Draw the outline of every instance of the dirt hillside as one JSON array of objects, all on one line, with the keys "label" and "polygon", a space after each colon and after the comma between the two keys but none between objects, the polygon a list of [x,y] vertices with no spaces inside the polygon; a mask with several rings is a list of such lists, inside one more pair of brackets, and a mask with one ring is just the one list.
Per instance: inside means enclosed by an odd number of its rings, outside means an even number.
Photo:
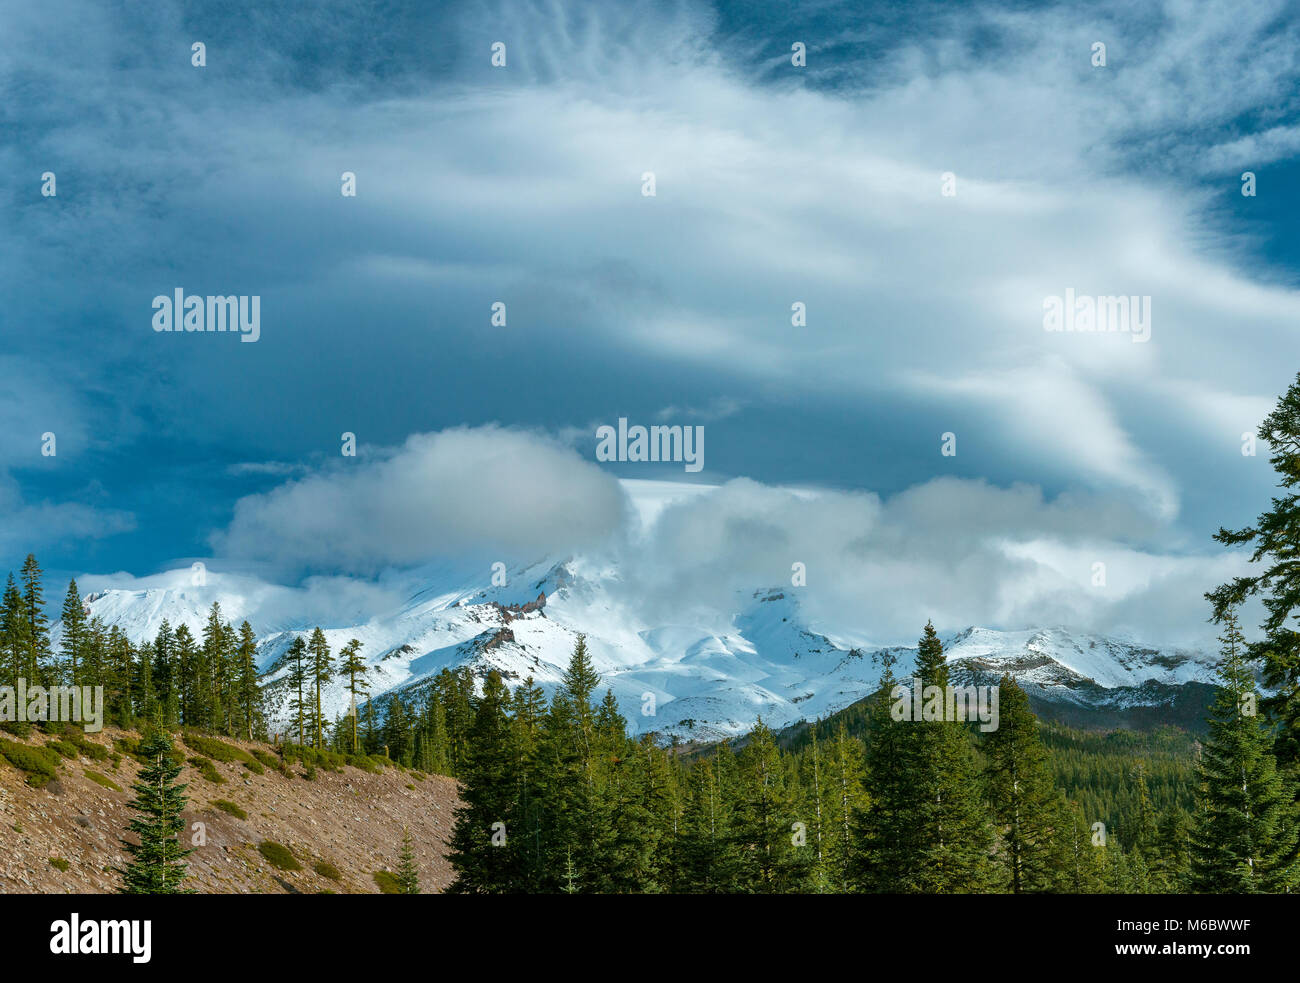
[{"label": "dirt hillside", "polygon": [[[340,772],[317,768],[309,781],[301,764],[291,765],[292,778],[270,768],[256,775],[238,761],[210,763],[224,783],[216,784],[187,762],[179,780],[188,783],[186,819],[191,839],[201,834],[205,841],[189,857],[189,887],[203,893],[379,893],[374,872],[396,870],[404,826],[410,830],[423,893],[442,891],[453,878],[443,855],[457,800],[454,780],[388,767],[377,774],[348,766]],[[127,860],[119,841],[135,812],[125,807],[139,766],[130,756],[117,754],[103,761],[84,755],[62,759],[55,777],[39,789],[29,784],[28,775],[0,756],[0,893],[97,893],[115,891],[119,879],[108,869]],[[293,862],[270,863],[260,848],[267,841],[286,846],[302,869],[286,870]],[[115,738],[135,739],[138,735],[107,728],[84,739],[112,750]],[[35,732],[25,739],[1,734],[7,740],[38,747],[52,739]],[[266,753],[269,747],[224,739],[225,744]],[[199,754],[178,741],[187,758]],[[219,800],[230,804],[224,809],[212,804]]]}]

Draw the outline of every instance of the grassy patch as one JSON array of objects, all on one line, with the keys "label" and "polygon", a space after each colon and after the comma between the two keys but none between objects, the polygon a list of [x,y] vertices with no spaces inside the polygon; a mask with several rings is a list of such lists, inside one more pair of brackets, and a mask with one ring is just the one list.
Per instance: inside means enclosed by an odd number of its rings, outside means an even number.
[{"label": "grassy patch", "polygon": [[49,860],[50,865],[61,872],[67,872],[70,868],[70,864],[66,859],[54,857],[50,857]]},{"label": "grassy patch", "polygon": [[220,799],[212,801],[212,806],[238,819],[243,820],[247,820],[247,813],[238,805],[228,800]]},{"label": "grassy patch", "polygon": [[390,872],[385,870],[374,872],[373,877],[382,894],[404,894],[401,884],[395,875]]},{"label": "grassy patch", "polygon": [[270,840],[261,842],[258,849],[262,856],[273,866],[281,870],[290,871],[297,871],[302,869],[301,865],[289,850],[289,849],[280,844]]},{"label": "grassy patch", "polygon": [[188,763],[197,769],[202,777],[215,784],[224,784],[225,780],[217,771],[212,761],[206,758],[197,756],[188,758]]},{"label": "grassy patch", "polygon": [[74,746],[81,755],[96,761],[103,761],[109,759],[110,751],[102,745],[87,739],[81,729],[74,727],[67,727],[61,736],[62,741]]},{"label": "grassy patch", "polygon": [[21,771],[26,772],[28,784],[39,789],[56,777],[57,769],[60,759],[56,752],[44,747],[35,747],[0,739],[0,755]]},{"label": "grassy patch", "polygon": [[250,752],[253,758],[259,762],[266,768],[277,770],[281,769],[281,761],[278,756],[270,752],[255,748]]},{"label": "grassy patch", "polygon": [[215,738],[204,736],[190,732],[186,732],[181,736],[184,743],[197,753],[223,763],[242,762],[254,760],[248,752],[237,746]]},{"label": "grassy patch", "polygon": [[100,785],[111,790],[119,792],[123,791],[121,787],[106,776],[88,769],[84,773],[87,778]]},{"label": "grassy patch", "polygon": [[46,742],[45,747],[51,749],[66,759],[77,759],[80,755],[76,746],[69,742],[57,739]]},{"label": "grassy patch", "polygon": [[341,872],[332,864],[324,860],[318,860],[313,866],[316,873],[321,876],[334,881],[339,881],[343,878]]},{"label": "grassy patch", "polygon": [[[139,754],[139,740],[129,737],[119,737],[114,740],[114,745],[118,752],[130,757],[138,763],[143,764],[151,763]],[[176,764],[184,764],[186,760],[184,752],[174,746],[170,756]]]}]

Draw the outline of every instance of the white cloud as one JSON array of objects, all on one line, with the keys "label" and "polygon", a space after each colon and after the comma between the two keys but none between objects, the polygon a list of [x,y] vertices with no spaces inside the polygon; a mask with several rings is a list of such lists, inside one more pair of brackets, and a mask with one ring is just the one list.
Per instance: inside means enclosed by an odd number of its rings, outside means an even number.
[{"label": "white cloud", "polygon": [[610,538],[625,522],[627,502],[615,479],[548,437],[494,427],[480,427],[411,436],[401,447],[372,459],[362,456],[237,502],[230,527],[213,538],[217,553],[289,567],[371,573],[392,566],[417,564],[436,556],[498,549],[517,554],[580,549]]}]

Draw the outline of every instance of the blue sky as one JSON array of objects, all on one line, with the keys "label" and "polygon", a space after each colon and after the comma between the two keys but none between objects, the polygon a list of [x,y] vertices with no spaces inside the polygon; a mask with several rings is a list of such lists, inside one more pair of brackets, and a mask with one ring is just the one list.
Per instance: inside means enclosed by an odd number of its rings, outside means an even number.
[{"label": "blue sky", "polygon": [[[1200,593],[1230,569],[1209,533],[1253,518],[1270,493],[1267,449],[1244,458],[1240,444],[1297,372],[1300,27],[1284,4],[1130,4],[592,3],[311,4],[291,13],[242,4],[119,6],[60,1],[39,9],[5,5],[1,257],[1,560],[14,568],[29,549],[57,574],[148,577],[197,559],[291,583],[313,574],[363,579],[473,544],[459,529],[501,530],[492,548],[519,553],[628,537],[608,476],[701,481],[731,489],[711,506],[724,529],[764,514],[773,556],[721,541],[706,558],[655,547],[653,559],[768,581],[791,552],[820,556],[835,585],[827,606],[904,582],[954,624],[1073,619],[1163,637],[1202,629]],[[595,465],[595,428],[622,418],[706,427],[706,465]],[[151,299],[181,286],[191,293],[261,296],[261,339],[153,332]],[[1044,332],[1041,301],[1064,292],[1152,297],[1151,339]],[[833,528],[779,498],[793,486],[823,492]],[[867,571],[882,550],[909,558],[911,574],[879,583]],[[1093,556],[1110,563],[1115,592],[1105,604],[1086,594]],[[380,513],[356,502],[399,479],[412,483]],[[340,458],[341,432],[357,434],[359,457]],[[341,172],[357,174],[356,198],[340,195]],[[507,303],[507,327],[488,323],[493,302]],[[44,171],[57,174],[57,197],[40,196]],[[507,66],[490,65],[492,42],[506,43]],[[1242,172],[1256,173],[1257,196],[1240,195]],[[57,434],[57,457],[40,456],[44,432]],[[957,456],[940,455],[942,433],[957,434]],[[807,304],[807,326],[790,325],[794,301]],[[807,67],[790,64],[793,42],[807,45]],[[940,195],[942,173],[956,174],[957,195]],[[643,172],[656,173],[656,197],[641,195]],[[206,44],[206,67],[190,64],[194,41]],[[1106,43],[1107,65],[1091,65],[1093,42]]]}]

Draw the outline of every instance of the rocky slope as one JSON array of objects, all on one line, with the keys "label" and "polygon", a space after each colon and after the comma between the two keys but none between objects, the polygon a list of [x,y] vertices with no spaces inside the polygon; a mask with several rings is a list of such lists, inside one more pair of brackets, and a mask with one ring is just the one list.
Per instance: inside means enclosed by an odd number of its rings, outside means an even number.
[{"label": "rocky slope", "polygon": [[[239,763],[211,763],[225,783],[216,785],[187,763],[180,780],[188,783],[186,819],[193,837],[201,830],[205,841],[189,857],[189,886],[202,893],[379,893],[373,873],[396,868],[404,827],[410,830],[424,893],[441,891],[453,878],[443,854],[457,800],[454,780],[388,768],[377,774],[346,766],[340,774],[318,767],[313,780],[304,779],[302,766],[292,766],[293,778],[270,769],[256,776]],[[25,774],[0,757],[0,893],[95,893],[115,891],[119,880],[108,870],[126,860],[119,842],[134,812],[125,806],[138,765],[126,755],[116,762],[83,756],[61,762],[56,778],[40,789],[29,785]],[[264,840],[280,844],[292,851],[302,870],[278,870],[258,850]],[[107,728],[85,739],[109,749],[122,732]],[[219,799],[233,804],[248,817],[240,819],[212,804]],[[38,746],[50,738],[35,733],[27,739],[0,737]],[[317,873],[317,864],[335,867],[338,879]],[[246,750],[256,745],[227,741]]]}]

